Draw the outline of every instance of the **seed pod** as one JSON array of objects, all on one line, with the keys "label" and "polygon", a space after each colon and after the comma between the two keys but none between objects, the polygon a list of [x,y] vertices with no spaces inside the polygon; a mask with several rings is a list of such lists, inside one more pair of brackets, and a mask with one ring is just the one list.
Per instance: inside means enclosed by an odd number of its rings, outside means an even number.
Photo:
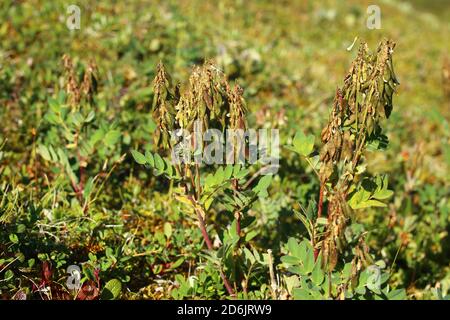
[{"label": "seed pod", "polygon": [[69,103],[73,110],[78,110],[79,106],[79,103],[81,99],[81,94],[77,79],[76,79],[73,65],[72,60],[69,56],[65,54],[62,59],[63,59],[64,68],[65,68],[66,91],[68,95]]},{"label": "seed pod", "polygon": [[223,131],[227,128],[242,129],[246,130],[247,126],[245,115],[246,113],[246,108],[244,100],[242,96],[243,92],[241,88],[237,85],[232,91],[223,73],[208,61],[202,66],[195,66],[192,70],[187,87],[182,92],[179,85],[175,89],[172,89],[168,76],[162,64],[158,64],[157,74],[154,81],[154,97],[152,109],[154,118],[158,126],[158,130],[155,136],[158,144],[165,148],[169,147],[168,140],[168,135],[170,131],[182,128],[189,131],[192,131],[196,122],[200,121],[202,125],[197,127],[204,131],[208,129],[211,125]]},{"label": "seed pod", "polygon": [[81,84],[80,88],[84,96],[84,97],[88,103],[92,103],[93,97],[97,90],[97,68],[94,62],[92,61],[91,61],[86,70],[84,75],[82,84]]},{"label": "seed pod", "polygon": [[[370,140],[381,133],[380,120],[389,117],[393,108],[392,98],[398,82],[394,72],[392,61],[392,55],[395,45],[392,41],[385,40],[380,44],[376,53],[369,53],[367,44],[361,43],[358,54],[344,79],[343,89],[337,89],[328,123],[322,131],[321,135],[323,146],[320,155],[321,164],[319,173],[322,184],[331,182],[331,189],[327,192],[328,208],[328,222],[323,243],[323,250],[324,260],[332,271],[337,261],[337,254],[345,245],[345,239],[344,234],[348,220],[353,217],[352,209],[348,205],[346,201],[347,192],[355,178],[355,169],[361,161],[362,153]],[[332,177],[333,181],[327,181]]]},{"label": "seed pod", "polygon": [[157,69],[157,74],[154,80],[154,96],[152,108],[153,110],[153,116],[158,126],[158,131],[155,137],[155,143],[166,149],[169,145],[169,132],[174,130],[175,114],[176,96],[171,90],[169,78],[162,63],[159,63]]}]

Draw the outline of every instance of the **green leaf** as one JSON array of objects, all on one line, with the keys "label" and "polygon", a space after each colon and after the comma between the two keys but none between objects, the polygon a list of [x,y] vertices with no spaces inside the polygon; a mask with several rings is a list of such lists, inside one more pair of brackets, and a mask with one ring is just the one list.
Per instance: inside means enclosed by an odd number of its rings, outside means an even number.
[{"label": "green leaf", "polygon": [[155,166],[156,168],[159,172],[160,173],[164,172],[165,164],[164,166],[164,161],[158,153],[155,153],[154,156]]},{"label": "green leaf", "polygon": [[170,177],[172,177],[174,170],[169,160],[165,159],[164,158],[165,163],[165,167],[166,167],[165,173]]},{"label": "green leaf", "polygon": [[105,136],[103,141],[105,145],[110,146],[111,146],[117,143],[121,135],[121,132],[117,130],[110,130]]},{"label": "green leaf", "polygon": [[393,191],[388,189],[388,177],[379,175],[372,179],[367,178],[362,181],[361,185],[357,191],[352,194],[348,202],[351,208],[355,209],[359,209],[371,207],[385,207],[386,204],[378,200],[383,200],[387,199],[393,195]]},{"label": "green leaf", "polygon": [[4,275],[4,281],[10,280],[14,278],[14,273],[13,271],[9,269],[9,270],[6,271]]},{"label": "green leaf", "polygon": [[246,260],[250,262],[252,264],[254,264],[256,262],[256,258],[253,255],[250,250],[244,247],[244,249],[243,249]]},{"label": "green leaf", "polygon": [[214,176],[212,174],[208,174],[205,178],[202,185],[204,186],[205,190],[211,189],[214,185]]},{"label": "green leaf", "polygon": [[135,150],[132,150],[131,153],[133,157],[137,163],[143,165],[147,163],[147,160],[145,156],[141,153]]},{"label": "green leaf", "polygon": [[85,185],[83,193],[83,197],[86,199],[88,198],[91,192],[93,187],[93,183],[94,181],[93,177],[89,177],[89,178],[86,184]]},{"label": "green leaf", "polygon": [[60,161],[59,160],[58,156],[53,147],[50,145],[48,148],[49,154],[50,152],[51,160],[51,161],[56,162]]},{"label": "green leaf", "polygon": [[350,263],[346,263],[342,271],[341,276],[343,280],[347,280],[350,279],[352,272],[352,264]]},{"label": "green leaf", "polygon": [[170,267],[171,270],[178,268],[185,260],[182,256],[181,258],[177,259]]},{"label": "green leaf", "polygon": [[321,267],[321,261],[322,259],[320,255],[314,266],[314,268],[312,272],[311,279],[314,284],[318,286],[320,286],[324,280],[325,279],[325,275]]},{"label": "green leaf", "polygon": [[156,166],[155,165],[154,157],[153,156],[151,152],[147,151],[145,153],[146,160],[148,164],[152,167]]},{"label": "green leaf", "polygon": [[20,234],[26,231],[27,229],[26,225],[22,224],[18,224],[16,227],[16,232]]},{"label": "green leaf", "polygon": [[71,115],[70,120],[71,120],[73,124],[77,127],[81,127],[83,122],[84,122],[84,119],[80,112],[76,112],[72,114]]},{"label": "green leaf", "polygon": [[312,153],[314,146],[314,142],[315,138],[314,135],[310,135],[306,136],[303,132],[304,131],[298,131],[294,137],[293,142],[293,146],[295,151],[300,154],[306,157],[310,155]]},{"label": "green leaf", "polygon": [[10,233],[9,238],[12,243],[17,244],[19,241],[18,236],[15,234],[11,234]]},{"label": "green leaf", "polygon": [[305,240],[304,240],[300,242],[299,247],[299,258],[303,261],[307,258],[307,254],[308,250],[309,242]]},{"label": "green leaf", "polygon": [[292,295],[293,294],[293,290],[294,288],[299,286],[300,284],[299,278],[297,275],[293,275],[288,277],[286,275],[284,278],[288,292]]},{"label": "green leaf", "polygon": [[264,197],[268,196],[267,189],[269,186],[272,180],[273,175],[265,175],[259,180],[257,185],[253,188],[253,192],[255,192],[258,196],[259,197]]},{"label": "green leaf", "polygon": [[58,148],[57,151],[58,158],[60,163],[64,165],[68,165],[69,163],[68,158],[65,152],[60,148]]},{"label": "green leaf", "polygon": [[255,230],[253,230],[249,232],[245,235],[245,241],[247,242],[251,240],[258,235],[258,232]]},{"label": "green leaf", "polygon": [[233,173],[233,166],[231,165],[227,165],[224,171],[224,177],[226,180],[230,179]]},{"label": "green leaf", "polygon": [[172,235],[172,227],[170,223],[169,222],[165,222],[167,223],[164,223],[164,234],[168,240],[169,240]]},{"label": "green leaf", "polygon": [[300,259],[302,258],[302,253],[299,245],[296,239],[292,237],[288,239],[288,244],[287,242],[288,249],[291,255]]},{"label": "green leaf", "polygon": [[206,210],[208,210],[213,202],[214,200],[214,198],[213,197],[209,197],[205,202],[204,205]]},{"label": "green leaf", "polygon": [[39,154],[47,161],[52,161],[51,155],[50,155],[49,151],[46,146],[42,145],[39,145],[37,150],[38,154]]},{"label": "green leaf", "polygon": [[241,179],[245,177],[249,174],[250,170],[246,169],[241,170],[236,176],[235,175],[236,179]]},{"label": "green leaf", "polygon": [[214,176],[214,184],[217,185],[223,182],[224,180],[224,171],[222,167],[219,167],[215,173]]},{"label": "green leaf", "polygon": [[60,112],[60,106],[59,102],[55,99],[53,98],[49,98],[48,101],[51,112],[52,110],[55,114],[56,113]]},{"label": "green leaf", "polygon": [[293,291],[293,296],[295,300],[312,300],[312,296],[310,294],[308,290],[301,288],[294,288]]},{"label": "green leaf", "polygon": [[237,177],[236,176],[241,170],[241,168],[240,164],[235,164],[233,167],[233,177]]},{"label": "green leaf", "polygon": [[384,203],[380,201],[376,200],[369,200],[365,203],[370,207],[385,207],[388,206]]},{"label": "green leaf", "polygon": [[87,116],[84,121],[86,123],[88,123],[93,120],[95,116],[95,112],[94,111],[90,111],[90,112]]},{"label": "green leaf", "polygon": [[374,198],[380,200],[382,200],[390,198],[393,194],[394,192],[391,190],[381,190],[373,195]]},{"label": "green leaf", "polygon": [[292,256],[288,255],[284,256],[283,256],[280,258],[281,262],[282,262],[288,265],[296,265],[300,263],[300,259],[297,257]]},{"label": "green leaf", "polygon": [[313,249],[309,242],[305,240],[301,243],[306,243],[306,250],[304,258],[302,261],[304,269],[305,274],[312,272],[314,268],[314,254]]},{"label": "green leaf", "polygon": [[100,129],[99,129],[95,131],[94,132],[90,138],[89,142],[90,140],[91,145],[95,145],[96,143],[100,141],[104,138],[105,134],[104,130]]},{"label": "green leaf", "polygon": [[367,201],[356,203],[350,203],[349,201],[349,205],[350,205],[352,209],[360,209],[372,207],[386,207],[386,204],[380,201],[376,200],[367,200]]},{"label": "green leaf", "polygon": [[122,285],[120,281],[116,279],[111,279],[113,280],[108,281],[102,291],[101,295],[101,299],[104,300],[113,300],[117,299],[121,295]]},{"label": "green leaf", "polygon": [[45,116],[44,118],[51,124],[60,124],[58,123],[62,120],[58,117],[58,115],[52,112],[48,112]]},{"label": "green leaf", "polygon": [[386,294],[388,300],[405,300],[407,297],[405,289],[396,289],[398,290],[393,290]]}]

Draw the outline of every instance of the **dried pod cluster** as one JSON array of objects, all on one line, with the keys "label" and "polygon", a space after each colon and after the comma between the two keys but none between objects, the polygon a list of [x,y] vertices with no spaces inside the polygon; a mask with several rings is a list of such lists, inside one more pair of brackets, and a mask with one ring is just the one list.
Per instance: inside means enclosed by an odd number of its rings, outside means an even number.
[{"label": "dried pod cluster", "polygon": [[343,88],[337,90],[329,122],[323,130],[321,135],[323,146],[320,155],[321,165],[319,174],[322,186],[329,185],[328,189],[322,188],[327,194],[328,206],[328,222],[326,234],[322,246],[322,250],[325,264],[332,270],[336,264],[338,253],[343,246],[345,225],[351,210],[346,202],[346,198],[350,187],[355,177],[355,170],[360,162],[362,154],[368,144],[387,139],[382,134],[380,121],[389,117],[393,108],[392,97],[396,87],[399,83],[394,72],[392,60],[392,55],[395,44],[389,40],[385,40],[380,44],[376,53],[370,53],[367,44],[361,43],[357,56],[345,78]]},{"label": "dried pod cluster", "polygon": [[354,170],[359,160],[365,144],[375,139],[379,139],[381,133],[380,120],[389,117],[392,110],[392,97],[398,82],[393,69],[392,55],[395,44],[390,41],[385,41],[380,44],[377,53],[372,54],[368,52],[367,44],[362,43],[357,56],[350,69],[345,79],[343,88],[337,90],[329,122],[322,132],[322,141],[324,145],[321,151],[320,157],[322,164],[320,173],[322,182],[327,181],[333,173],[335,165],[340,161],[351,162]]},{"label": "dried pod cluster", "polygon": [[245,118],[246,108],[242,95],[243,91],[238,85],[231,89],[224,74],[210,62],[206,62],[203,66],[194,66],[186,90],[181,91],[179,85],[173,86],[161,62],[158,66],[158,70],[154,82],[153,114],[158,126],[156,141],[158,145],[168,149],[170,142],[170,132],[177,129],[183,129],[192,132],[196,121],[201,121],[203,131],[212,127],[223,131],[227,128],[238,129],[246,129],[246,122]]},{"label": "dried pod cluster", "polygon": [[97,72],[97,68],[94,62],[91,61],[87,67],[84,73],[83,80],[79,81],[76,76],[75,68],[74,68],[72,60],[69,56],[65,54],[62,59],[65,71],[65,82],[66,92],[68,95],[68,102],[72,109],[73,110],[78,110],[82,101],[89,103],[93,103],[93,97],[97,89],[97,81],[96,76]]}]

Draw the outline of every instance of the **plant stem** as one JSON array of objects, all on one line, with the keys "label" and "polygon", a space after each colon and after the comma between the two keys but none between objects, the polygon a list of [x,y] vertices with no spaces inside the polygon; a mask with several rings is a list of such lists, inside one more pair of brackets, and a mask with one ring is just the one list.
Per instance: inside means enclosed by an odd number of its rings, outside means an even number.
[{"label": "plant stem", "polygon": [[277,284],[275,278],[273,266],[273,261],[272,250],[270,249],[267,250],[268,254],[268,261],[269,269],[271,284],[271,289],[272,297],[275,301],[277,298]]},{"label": "plant stem", "polygon": [[[235,212],[236,224],[236,232],[239,238],[240,238],[241,234],[241,212],[237,211]],[[238,179],[233,179],[232,183],[235,196],[236,198],[236,194],[239,189]]]},{"label": "plant stem", "polygon": [[207,246],[208,250],[213,250],[213,245],[207,232],[205,222],[203,218],[202,213],[200,209],[196,208],[195,210],[197,215],[197,217],[199,224],[200,229],[203,237]]},{"label": "plant stem", "polygon": [[[199,224],[199,227],[205,242],[208,249],[208,250],[212,251],[214,250],[213,245],[208,234],[206,229],[206,225],[204,220],[203,215],[204,212],[198,206],[192,196],[187,197],[189,198],[193,205],[196,213]],[[235,297],[235,294],[233,289],[228,279],[222,270],[221,268],[220,270],[220,275],[227,291],[230,296]]]},{"label": "plant stem", "polygon": [[321,218],[323,209],[323,205],[324,187],[324,183],[321,183],[319,195],[318,210],[318,214],[317,212],[318,218]]}]

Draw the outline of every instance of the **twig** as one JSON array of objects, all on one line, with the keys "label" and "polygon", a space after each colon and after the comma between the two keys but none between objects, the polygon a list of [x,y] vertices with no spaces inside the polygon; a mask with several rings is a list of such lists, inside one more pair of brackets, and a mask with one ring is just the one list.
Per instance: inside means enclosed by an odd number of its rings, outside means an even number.
[{"label": "twig", "polygon": [[277,284],[275,278],[273,266],[273,261],[272,250],[270,249],[267,250],[268,254],[268,261],[269,269],[271,284],[271,289],[272,297],[275,301],[277,298]]},{"label": "twig", "polygon": [[243,186],[243,189],[247,189],[251,184],[258,176],[262,174],[269,168],[273,167],[277,167],[279,165],[268,165],[259,169]]}]

